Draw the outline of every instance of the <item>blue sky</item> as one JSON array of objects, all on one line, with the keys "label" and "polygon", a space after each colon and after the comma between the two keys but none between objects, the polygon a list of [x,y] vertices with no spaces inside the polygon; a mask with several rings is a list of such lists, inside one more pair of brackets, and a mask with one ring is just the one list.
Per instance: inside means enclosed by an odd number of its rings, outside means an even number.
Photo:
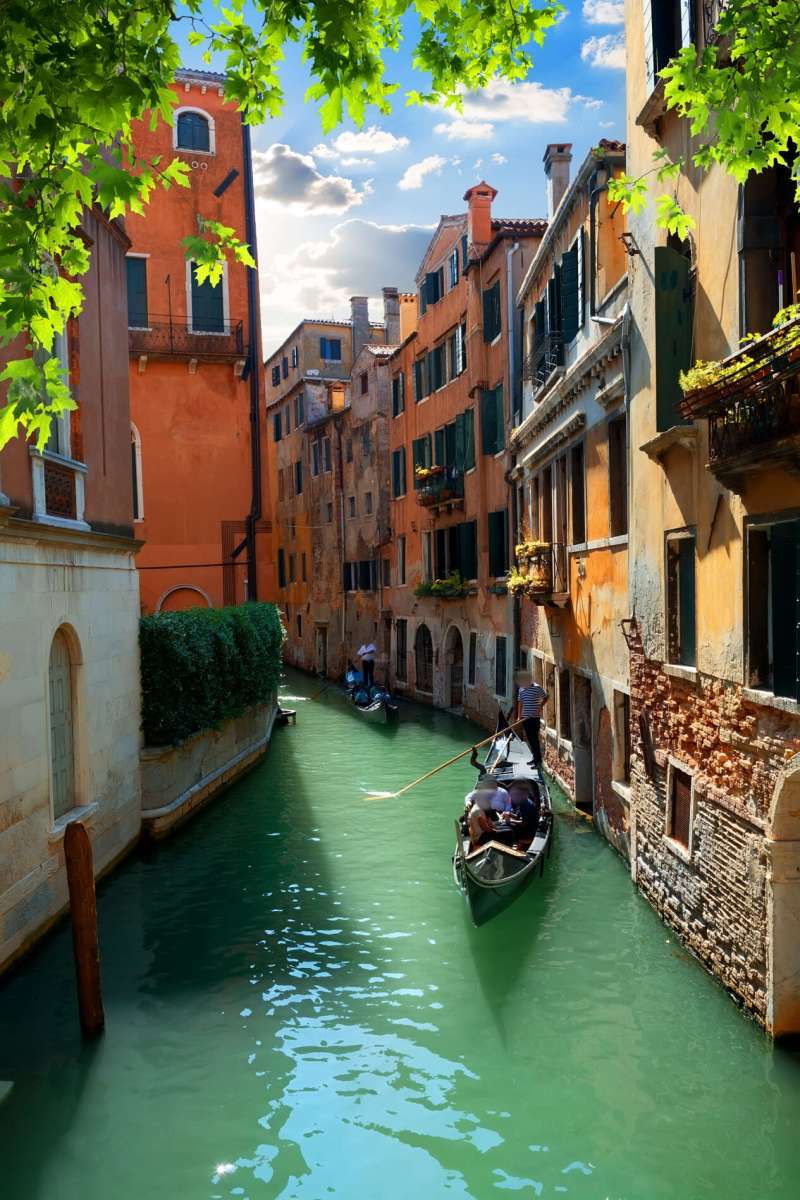
[{"label": "blue sky", "polygon": [[[410,65],[412,45],[409,41],[390,61],[390,77],[401,85],[390,117],[369,113],[361,131],[349,123],[323,138],[317,110],[302,99],[309,80],[298,48],[291,48],[281,73],[287,101],[282,116],[252,130],[258,218],[258,246],[265,356],[269,354],[303,317],[347,317],[352,293],[375,297],[374,315],[379,316],[381,287],[391,284],[410,291],[422,252],[440,215],[464,211],[463,192],[483,177],[499,191],[493,210],[497,216],[522,217],[546,215],[542,157],[548,141],[572,141],[574,166],[601,137],[624,138],[624,89],[623,0],[570,0],[567,13],[536,50],[534,68],[523,85],[498,84],[482,95],[467,97],[463,115],[404,106],[403,91],[426,86]],[[199,51],[184,47],[185,66],[203,66]]]}]

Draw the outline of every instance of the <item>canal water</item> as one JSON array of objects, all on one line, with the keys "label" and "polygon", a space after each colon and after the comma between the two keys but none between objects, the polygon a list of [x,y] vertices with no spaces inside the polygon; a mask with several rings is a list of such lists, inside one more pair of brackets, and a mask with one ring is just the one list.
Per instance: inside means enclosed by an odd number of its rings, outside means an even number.
[{"label": "canal water", "polygon": [[284,682],[285,702],[298,710],[297,727],[277,730],[264,763],[169,843],[129,861],[99,891],[107,1030],[92,1046],[77,1035],[69,931],[63,926],[0,989],[0,1078],[13,1084],[0,1108],[0,1195],[6,1200],[328,1200],[483,1200],[501,1194],[571,1200],[795,1199],[800,1193],[800,1058],[774,1048],[681,948],[634,891],[621,861],[587,823],[559,805],[553,854],[544,877],[510,910],[482,930],[474,930],[449,874],[453,816],[474,775],[459,763],[399,801],[369,802],[370,789],[395,789],[478,737],[476,728],[447,714],[407,706],[396,732],[364,725],[332,690],[312,700],[317,682],[292,673]]}]

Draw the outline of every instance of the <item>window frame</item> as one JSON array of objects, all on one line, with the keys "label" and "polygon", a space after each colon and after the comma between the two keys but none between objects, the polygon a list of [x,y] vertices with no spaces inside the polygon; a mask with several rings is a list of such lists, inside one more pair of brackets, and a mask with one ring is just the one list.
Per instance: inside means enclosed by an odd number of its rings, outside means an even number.
[{"label": "window frame", "polygon": [[189,258],[186,262],[185,271],[187,311],[187,330],[190,335],[202,337],[229,336],[227,331],[230,324],[229,284],[228,277],[228,264],[224,263],[222,278],[216,288],[221,288],[222,300],[222,315],[223,331],[194,329],[193,296],[192,288],[193,278],[192,270],[196,261]]},{"label": "window frame", "polygon": [[[686,527],[681,529],[664,531],[664,633],[665,637],[664,660],[669,666],[692,672],[697,671],[697,543],[695,527]],[[678,572],[677,591],[675,599],[677,605],[678,635],[677,657],[673,657],[674,652],[671,631],[672,608],[670,600],[670,549],[673,544],[690,541],[694,549],[692,564],[693,568],[693,635],[692,662],[683,662],[683,640],[680,627],[681,612],[683,605],[680,572]]]},{"label": "window frame", "polygon": [[[142,331],[146,331],[151,329],[150,320],[149,287],[148,288],[149,276],[147,261],[151,255],[148,253],[139,253],[130,251],[126,253],[125,257],[126,263],[126,294],[127,316],[127,328]],[[127,301],[128,288],[127,265],[128,260],[144,261],[144,289],[146,308],[146,324],[132,324],[130,318],[130,310]]]},{"label": "window frame", "polygon": [[[172,115],[173,119],[173,134],[172,141],[173,149],[185,154],[198,154],[210,157],[216,154],[216,132],[214,118],[210,113],[196,106],[184,105],[174,110]],[[193,114],[203,117],[208,124],[209,144],[209,150],[187,148],[179,145],[178,140],[178,133],[179,117],[185,114]]]},{"label": "window frame", "polygon": [[[694,848],[694,825],[696,813],[696,772],[686,763],[670,754],[667,759],[666,797],[663,840],[672,852],[688,863],[692,860]],[[673,790],[676,772],[690,779],[688,823],[688,839],[686,843],[675,837],[674,803]]]}]

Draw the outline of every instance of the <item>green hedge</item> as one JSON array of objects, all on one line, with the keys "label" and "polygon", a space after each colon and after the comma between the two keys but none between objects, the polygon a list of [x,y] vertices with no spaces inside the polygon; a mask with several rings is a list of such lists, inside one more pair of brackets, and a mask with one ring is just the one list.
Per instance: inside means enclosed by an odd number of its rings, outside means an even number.
[{"label": "green hedge", "polygon": [[140,620],[142,703],[142,726],[147,746],[177,745],[196,732],[219,726],[224,720],[240,715],[250,706],[268,701],[277,688],[281,667],[281,649],[285,635],[277,608],[273,604],[253,603],[218,609],[193,609],[145,617]]}]

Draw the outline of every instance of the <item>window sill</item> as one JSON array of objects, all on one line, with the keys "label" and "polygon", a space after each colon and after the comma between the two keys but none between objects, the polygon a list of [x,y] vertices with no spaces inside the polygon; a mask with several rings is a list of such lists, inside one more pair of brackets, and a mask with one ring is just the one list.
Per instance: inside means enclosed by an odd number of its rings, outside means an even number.
[{"label": "window sill", "polygon": [[51,461],[76,472],[85,475],[89,472],[87,464],[73,459],[69,456],[46,450],[40,451],[36,448],[30,445],[29,450],[30,457]]},{"label": "window sill", "polygon": [[661,464],[665,454],[675,447],[680,446],[688,450],[693,450],[697,441],[697,427],[692,424],[687,425],[677,425],[659,433],[653,438],[641,445],[639,449],[654,461]]},{"label": "window sill", "polygon": [[640,126],[652,137],[656,137],[656,126],[658,121],[666,112],[664,93],[664,81],[659,78],[635,120],[636,125]]},{"label": "window sill", "polygon": [[174,145],[173,148],[176,152],[190,156],[195,155],[199,155],[205,157],[215,157],[215,150],[210,150],[192,149]]},{"label": "window sill", "polygon": [[67,826],[71,823],[78,821],[85,821],[99,811],[99,802],[93,802],[87,805],[79,806],[73,808],[54,821],[48,833],[48,840],[52,843],[63,839]]},{"label": "window sill", "polygon": [[502,339],[502,328],[490,343],[489,341],[489,346],[493,347],[499,344]]},{"label": "window sill", "polygon": [[632,792],[630,785],[622,783],[621,781],[611,780],[611,786],[612,790],[628,807],[630,804]]},{"label": "window sill", "polygon": [[692,683],[696,683],[698,674],[697,668],[677,664],[663,663],[663,669],[664,673],[671,677],[683,680]]},{"label": "window sill", "polygon": [[800,703],[789,697],[780,697],[769,691],[744,686],[742,690],[742,698],[750,702],[794,715],[800,714]]},{"label": "window sill", "polygon": [[687,864],[692,863],[692,855],[691,848],[687,847],[674,839],[668,834],[664,834],[662,840],[668,850],[676,857],[680,859]]},{"label": "window sill", "polygon": [[91,527],[87,522],[75,519],[55,516],[56,515],[44,514],[33,514],[32,521],[38,524],[61,528],[87,532],[91,532]]}]

